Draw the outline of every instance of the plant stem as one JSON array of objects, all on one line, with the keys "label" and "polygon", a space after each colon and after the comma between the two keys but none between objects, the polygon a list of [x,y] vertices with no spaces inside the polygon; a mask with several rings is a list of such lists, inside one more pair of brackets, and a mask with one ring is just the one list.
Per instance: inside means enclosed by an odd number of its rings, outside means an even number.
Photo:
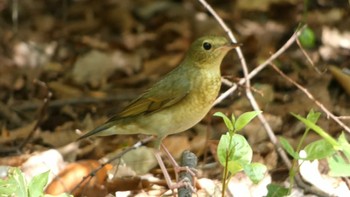
[{"label": "plant stem", "polygon": [[223,175],[222,188],[222,197],[225,197],[225,194],[229,180],[228,179],[228,172],[229,174],[228,167],[228,162],[230,157],[233,152],[234,151],[230,149],[232,141],[233,136],[235,132],[230,131],[230,136],[229,145],[226,150],[225,166]]},{"label": "plant stem", "polygon": [[[294,180],[295,174],[299,171],[297,165],[297,159],[294,158],[293,161],[291,169],[289,175],[290,183],[289,192],[291,192],[291,188],[292,190],[294,184]],[[301,139],[298,144],[296,151],[296,153],[299,153],[301,149],[301,147],[306,137],[309,132],[309,130],[311,129],[307,128],[304,133]]]}]

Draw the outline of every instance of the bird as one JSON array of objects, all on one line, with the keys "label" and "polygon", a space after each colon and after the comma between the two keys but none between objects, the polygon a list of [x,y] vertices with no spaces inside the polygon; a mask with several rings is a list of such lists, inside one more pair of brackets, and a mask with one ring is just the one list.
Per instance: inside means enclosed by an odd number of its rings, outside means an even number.
[{"label": "bird", "polygon": [[[211,35],[201,37],[194,41],[190,46],[181,63],[138,97],[132,101],[121,111],[112,117],[106,122],[78,138],[78,140],[93,136],[104,136],[124,134],[144,134],[156,136],[155,143],[155,155],[159,164],[163,170],[161,162],[160,149],[162,141],[166,136],[184,131],[196,125],[208,113],[220,91],[221,83],[221,77],[220,66],[227,53],[232,49],[240,46],[240,44],[229,42],[225,37]],[[171,183],[167,180],[168,186],[172,187]]]}]

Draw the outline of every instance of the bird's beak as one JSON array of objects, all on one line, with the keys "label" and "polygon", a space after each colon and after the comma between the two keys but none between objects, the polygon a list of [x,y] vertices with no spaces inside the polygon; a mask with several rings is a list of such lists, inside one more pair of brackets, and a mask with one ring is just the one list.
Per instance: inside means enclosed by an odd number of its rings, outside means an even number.
[{"label": "bird's beak", "polygon": [[239,47],[244,45],[241,43],[231,43],[231,47],[234,48]]},{"label": "bird's beak", "polygon": [[222,45],[224,46],[220,47],[221,49],[225,50],[229,50],[242,46],[242,43],[229,43],[231,44]]},{"label": "bird's beak", "polygon": [[242,43],[231,43],[227,45],[228,47],[232,49],[235,48],[239,47],[243,45]]}]

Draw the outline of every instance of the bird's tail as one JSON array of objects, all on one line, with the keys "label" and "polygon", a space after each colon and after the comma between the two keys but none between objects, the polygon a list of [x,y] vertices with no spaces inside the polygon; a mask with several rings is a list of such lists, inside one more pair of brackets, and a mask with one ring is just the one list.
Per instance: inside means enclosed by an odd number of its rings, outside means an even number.
[{"label": "bird's tail", "polygon": [[80,140],[88,137],[95,136],[102,136],[111,135],[114,133],[109,132],[110,128],[111,130],[113,126],[114,128],[114,124],[112,122],[108,122],[99,126],[87,133],[79,137],[77,140]]}]

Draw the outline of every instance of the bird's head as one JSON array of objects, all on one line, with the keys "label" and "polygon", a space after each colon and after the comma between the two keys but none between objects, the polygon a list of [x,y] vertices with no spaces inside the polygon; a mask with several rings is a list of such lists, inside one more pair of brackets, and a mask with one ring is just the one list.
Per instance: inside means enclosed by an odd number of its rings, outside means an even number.
[{"label": "bird's head", "polygon": [[197,66],[203,68],[207,68],[216,66],[220,66],[221,63],[228,51],[238,46],[240,46],[240,44],[234,43],[229,42],[225,37],[219,36],[206,36],[199,38],[194,42],[192,44],[186,55],[185,61],[191,62],[194,66]]}]

